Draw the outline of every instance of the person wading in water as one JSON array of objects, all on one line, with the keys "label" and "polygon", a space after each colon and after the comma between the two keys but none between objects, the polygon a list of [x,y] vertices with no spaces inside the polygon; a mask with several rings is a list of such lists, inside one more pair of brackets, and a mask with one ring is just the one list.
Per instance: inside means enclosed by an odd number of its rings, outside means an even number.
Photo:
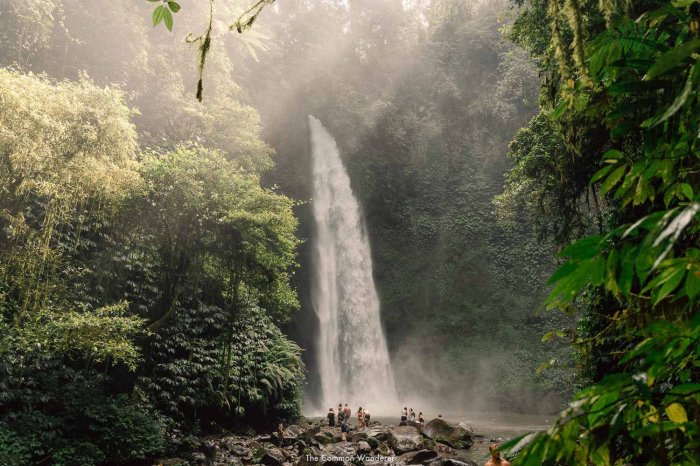
[{"label": "person wading in water", "polygon": [[330,408],[328,414],[327,413],[328,423],[329,427],[335,427],[335,413],[333,408]]},{"label": "person wading in water", "polygon": [[500,452],[497,451],[498,445],[496,444],[492,444],[488,447],[492,457],[488,462],[486,462],[484,466],[511,466],[511,463],[509,461],[500,458]]}]

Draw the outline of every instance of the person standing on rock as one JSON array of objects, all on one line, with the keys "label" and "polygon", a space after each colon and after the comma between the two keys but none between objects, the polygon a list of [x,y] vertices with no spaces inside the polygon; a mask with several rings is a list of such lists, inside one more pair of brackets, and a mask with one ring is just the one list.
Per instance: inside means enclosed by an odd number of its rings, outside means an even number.
[{"label": "person standing on rock", "polygon": [[329,427],[335,427],[335,413],[333,408],[330,408],[327,416],[328,420],[328,423]]},{"label": "person standing on rock", "polygon": [[504,459],[500,458],[500,453],[498,450],[498,444],[492,444],[488,447],[492,457],[486,462],[484,466],[511,466],[510,462]]},{"label": "person standing on rock", "polygon": [[347,442],[347,435],[350,431],[350,426],[348,422],[344,417],[343,420],[341,424],[341,430],[342,440],[343,442]]},{"label": "person standing on rock", "polygon": [[415,422],[416,416],[415,412],[412,407],[411,409],[410,407],[408,418],[411,421]]},{"label": "person standing on rock", "polygon": [[338,410],[337,417],[338,415],[338,425],[342,427],[343,422],[347,419],[346,418],[343,408],[342,410],[342,405],[339,405]]},{"label": "person standing on rock", "polygon": [[408,414],[407,407],[404,407],[401,413],[400,421],[406,423]]},{"label": "person standing on rock", "polygon": [[420,431],[422,432],[425,425],[425,422],[424,417],[422,412],[420,412],[418,416],[419,428]]},{"label": "person standing on rock", "polygon": [[360,428],[365,427],[364,416],[364,412],[362,408],[363,407],[359,407],[357,413],[358,427]]},{"label": "person standing on rock", "polygon": [[365,426],[368,427],[369,425],[370,419],[370,415],[369,411],[365,409],[364,411],[363,409],[363,417]]},{"label": "person standing on rock", "polygon": [[350,408],[346,402],[343,411],[345,415],[346,420],[350,420],[352,416],[352,412]]}]

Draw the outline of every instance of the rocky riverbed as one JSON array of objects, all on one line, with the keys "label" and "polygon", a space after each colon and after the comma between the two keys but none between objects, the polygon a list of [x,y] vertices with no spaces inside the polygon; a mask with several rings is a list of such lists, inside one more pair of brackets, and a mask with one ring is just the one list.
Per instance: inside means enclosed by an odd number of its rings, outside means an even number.
[{"label": "rocky riverbed", "polygon": [[347,435],[347,441],[343,441],[340,429],[329,427],[321,422],[307,422],[289,426],[280,434],[250,436],[226,435],[204,439],[198,451],[193,454],[191,459],[172,458],[158,460],[154,465],[167,466],[183,466],[193,464],[199,466],[236,466],[253,465],[276,466],[348,466],[352,464],[385,465],[478,466],[475,461],[458,459],[458,451],[470,448],[479,436],[465,424],[453,425],[441,419],[432,419],[420,431],[416,422],[398,426],[384,425],[374,421],[367,427],[354,427]]}]

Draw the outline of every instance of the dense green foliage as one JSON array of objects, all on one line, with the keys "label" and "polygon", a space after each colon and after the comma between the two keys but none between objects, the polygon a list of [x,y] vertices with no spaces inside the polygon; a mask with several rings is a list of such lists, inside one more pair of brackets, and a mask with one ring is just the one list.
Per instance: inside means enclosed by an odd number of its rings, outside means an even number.
[{"label": "dense green foliage", "polygon": [[[298,243],[292,200],[260,185],[259,172],[270,165],[271,149],[260,140],[256,111],[240,103],[232,87],[210,88],[214,100],[191,106],[192,96],[180,88],[145,84],[162,69],[168,79],[184,79],[169,64],[180,50],[149,43],[146,36],[150,28],[128,5],[114,4],[111,21],[83,2],[10,2],[1,16],[1,65],[47,72],[46,77],[0,68],[0,370],[0,464],[134,464],[187,445],[193,435],[219,426],[262,425],[299,416],[304,371],[300,349],[277,328],[299,304],[290,283]],[[95,19],[111,35],[124,37],[124,48],[144,46],[141,56],[99,53],[101,36],[76,26]],[[104,84],[119,82],[127,91],[97,85],[81,75],[84,68]],[[57,51],[69,47],[72,53],[62,61]],[[136,23],[122,21],[121,14],[133,17]],[[227,63],[221,58],[210,61],[215,66]],[[128,104],[140,106],[141,111],[130,110]]]},{"label": "dense green foliage", "polygon": [[[577,394],[575,400],[548,432],[521,440],[516,464],[530,465],[551,464],[697,464],[700,452],[697,411],[700,407],[698,295],[700,291],[700,259],[698,219],[698,131],[700,127],[700,83],[698,1],[680,1],[662,5],[651,2],[531,2],[521,11],[511,35],[530,50],[545,74],[542,111],[517,137],[512,149],[516,163],[502,204],[525,206],[529,215],[542,216],[544,228],[555,226],[561,244],[583,236],[560,252],[565,261],[551,278],[550,306],[570,309],[576,307],[585,309],[576,340],[591,385]],[[590,218],[579,225],[565,222],[571,218]],[[584,203],[587,196],[595,197],[595,206]],[[538,175],[558,173],[559,180]]]}]

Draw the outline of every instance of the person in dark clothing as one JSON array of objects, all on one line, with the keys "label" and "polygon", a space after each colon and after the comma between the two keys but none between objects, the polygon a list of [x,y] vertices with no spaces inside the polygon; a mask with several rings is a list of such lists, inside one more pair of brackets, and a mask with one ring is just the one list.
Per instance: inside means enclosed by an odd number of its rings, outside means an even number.
[{"label": "person in dark clothing", "polygon": [[400,421],[405,423],[407,420],[408,416],[408,412],[407,407],[404,407],[401,413]]},{"label": "person in dark clothing", "polygon": [[341,424],[341,430],[342,440],[343,442],[347,442],[347,435],[350,431],[350,426],[345,418],[343,418],[343,420]]},{"label": "person in dark clothing", "polygon": [[363,409],[364,420],[365,426],[369,426],[370,419],[370,415],[369,411],[365,409],[364,411]]},{"label": "person in dark clothing", "polygon": [[424,417],[422,412],[420,412],[418,416],[419,428],[419,429],[422,433],[423,427],[424,429],[425,422]]},{"label": "person in dark clothing", "polygon": [[335,427],[335,413],[333,408],[330,408],[327,416],[329,425],[329,427]]}]

